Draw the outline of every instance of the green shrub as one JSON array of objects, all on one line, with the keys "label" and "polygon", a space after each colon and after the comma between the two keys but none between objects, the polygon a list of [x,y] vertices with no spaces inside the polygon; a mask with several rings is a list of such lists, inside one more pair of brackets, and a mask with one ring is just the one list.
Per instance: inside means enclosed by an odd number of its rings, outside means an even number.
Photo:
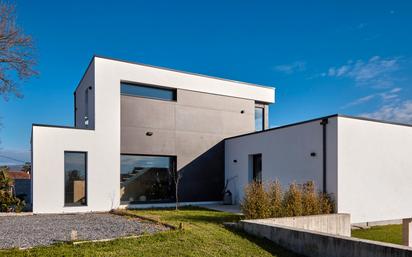
[{"label": "green shrub", "polygon": [[276,180],[271,183],[269,183],[268,188],[268,194],[270,206],[269,207],[270,213],[270,217],[282,217],[283,215],[283,211],[282,204],[283,194],[282,187],[280,181],[276,179]]},{"label": "green shrub", "polygon": [[335,204],[332,195],[319,192],[317,192],[315,184],[312,180],[300,185],[294,182],[290,184],[287,190],[283,191],[282,186],[278,179],[274,181],[266,184],[254,182],[246,186],[245,191],[245,195],[242,201],[241,206],[242,211],[247,219],[271,218],[282,217],[299,216],[323,214],[327,214],[334,213]]},{"label": "green shrub", "polygon": [[25,203],[18,198],[13,195],[13,186],[14,182],[13,179],[9,177],[8,172],[8,168],[6,167],[0,167],[0,212],[13,212],[11,211],[20,212],[24,207]]},{"label": "green shrub", "polygon": [[252,182],[245,187],[245,196],[241,204],[242,211],[247,219],[255,219],[266,218],[270,217],[270,207],[269,209],[270,203],[269,198],[265,188],[264,184],[257,182]]},{"label": "green shrub", "polygon": [[288,191],[286,191],[283,200],[283,205],[282,203],[284,216],[302,216],[303,214],[302,193],[301,187],[295,183],[297,182],[294,182],[290,184]]}]

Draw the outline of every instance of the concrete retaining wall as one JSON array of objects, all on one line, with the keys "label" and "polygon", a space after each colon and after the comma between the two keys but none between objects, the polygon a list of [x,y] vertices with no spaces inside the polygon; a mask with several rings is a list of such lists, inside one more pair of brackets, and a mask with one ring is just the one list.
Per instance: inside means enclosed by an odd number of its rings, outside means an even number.
[{"label": "concrete retaining wall", "polygon": [[253,220],[254,224],[255,223],[270,225],[278,225],[309,230],[331,234],[343,236],[351,236],[351,231],[350,214],[328,214],[326,215],[317,215],[294,217],[277,218],[265,219]]},{"label": "concrete retaining wall", "polygon": [[296,253],[311,257],[403,257],[412,256],[412,248],[399,245],[392,244],[354,238],[318,232],[297,228],[293,228],[279,225],[269,224],[261,224],[252,220],[248,220],[239,222],[238,227],[248,233],[259,237],[263,237],[268,239],[279,245]]}]

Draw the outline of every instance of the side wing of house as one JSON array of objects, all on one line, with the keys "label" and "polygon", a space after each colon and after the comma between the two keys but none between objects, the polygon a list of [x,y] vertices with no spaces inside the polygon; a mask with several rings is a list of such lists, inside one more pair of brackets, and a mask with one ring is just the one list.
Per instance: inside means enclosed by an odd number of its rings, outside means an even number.
[{"label": "side wing of house", "polygon": [[338,117],[338,124],[338,208],[339,212],[351,214],[352,223],[358,223],[399,219],[412,217],[412,207],[410,199],[412,192],[412,160],[411,156],[412,150],[412,127],[408,126],[344,117]]},{"label": "side wing of house", "polygon": [[[267,181],[271,181],[278,179],[285,188],[292,182],[303,183],[309,181],[314,181],[319,190],[323,190],[324,178],[326,185],[325,190],[329,193],[336,195],[336,185],[337,159],[336,146],[337,142],[336,117],[327,118],[327,122],[324,132],[324,126],[321,119],[314,120],[272,129],[258,133],[226,139],[225,144],[225,179],[229,189],[233,194],[234,200],[237,204],[243,200],[245,186],[254,180]],[[324,168],[324,157],[326,157],[325,166]]]}]

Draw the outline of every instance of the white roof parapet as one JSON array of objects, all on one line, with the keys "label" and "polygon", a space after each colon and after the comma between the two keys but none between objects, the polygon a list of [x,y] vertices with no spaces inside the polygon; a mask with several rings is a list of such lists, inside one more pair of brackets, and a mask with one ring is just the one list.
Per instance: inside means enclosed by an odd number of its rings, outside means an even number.
[{"label": "white roof parapet", "polygon": [[225,79],[187,72],[137,63],[97,56],[93,57],[99,59],[106,65],[111,66],[120,74],[124,81],[149,84],[153,85],[179,89],[190,90],[200,92],[229,96],[253,100],[265,103],[275,103],[275,88]]}]

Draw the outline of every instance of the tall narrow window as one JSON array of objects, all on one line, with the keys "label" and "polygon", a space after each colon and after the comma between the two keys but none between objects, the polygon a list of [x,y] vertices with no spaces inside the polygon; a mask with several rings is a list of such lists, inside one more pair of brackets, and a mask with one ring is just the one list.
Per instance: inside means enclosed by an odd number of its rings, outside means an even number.
[{"label": "tall narrow window", "polygon": [[264,108],[262,107],[255,107],[255,131],[262,131],[264,128]]},{"label": "tall narrow window", "polygon": [[65,189],[65,206],[78,206],[87,205],[87,152],[74,152],[66,151],[64,154],[64,167]]},{"label": "tall narrow window", "polygon": [[89,124],[89,89],[87,88],[85,92],[85,111],[84,124],[87,128]]},{"label": "tall narrow window", "polygon": [[253,173],[252,175],[253,181],[258,182],[262,182],[262,154],[256,154],[252,156],[253,160],[253,165],[252,170],[253,168]]}]

